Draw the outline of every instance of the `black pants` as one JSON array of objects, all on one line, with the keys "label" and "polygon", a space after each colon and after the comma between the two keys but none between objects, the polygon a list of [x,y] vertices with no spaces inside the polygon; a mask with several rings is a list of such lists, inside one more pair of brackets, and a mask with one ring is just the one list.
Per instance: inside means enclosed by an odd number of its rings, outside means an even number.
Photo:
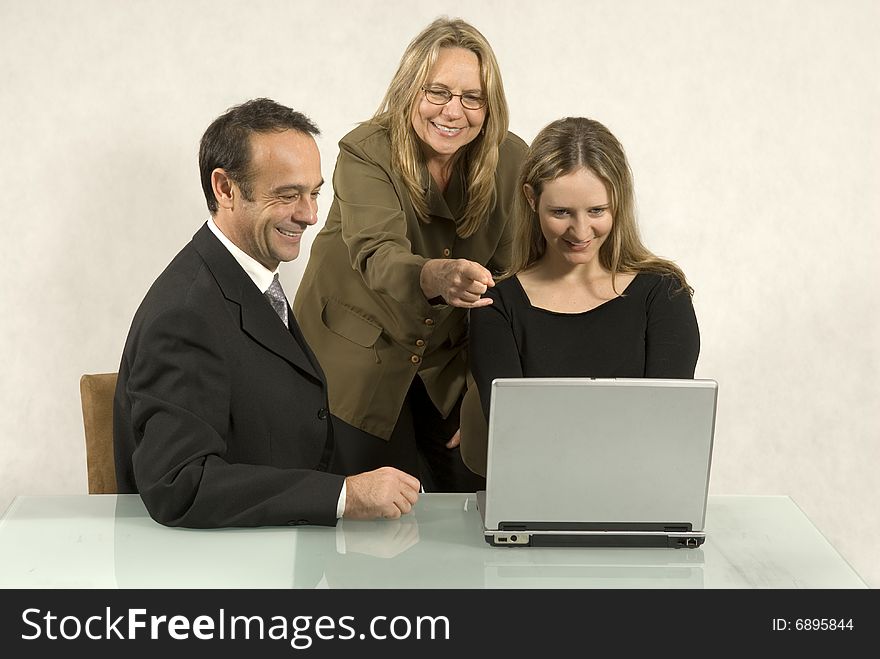
[{"label": "black pants", "polygon": [[485,478],[470,471],[463,463],[459,448],[449,449],[444,446],[459,428],[460,399],[448,417],[444,419],[431,400],[420,378],[416,377],[411,385],[390,439],[387,441],[348,424],[334,416],[333,423],[335,441],[334,472],[346,475],[352,475],[384,466],[393,466],[419,478],[426,492],[474,492],[485,488]]}]

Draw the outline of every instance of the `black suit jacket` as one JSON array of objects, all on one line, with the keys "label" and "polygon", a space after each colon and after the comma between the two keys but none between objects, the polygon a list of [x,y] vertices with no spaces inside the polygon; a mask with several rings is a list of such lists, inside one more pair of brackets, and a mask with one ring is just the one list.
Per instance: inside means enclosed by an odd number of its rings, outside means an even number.
[{"label": "black suit jacket", "polygon": [[291,329],[287,330],[263,294],[205,224],[153,284],[135,315],[122,356],[114,402],[114,439],[118,490],[123,493],[139,492],[152,518],[165,525],[195,527],[250,526],[293,524],[336,524],[336,506],[344,477],[326,472],[333,454],[333,438],[324,375],[289,313]]}]

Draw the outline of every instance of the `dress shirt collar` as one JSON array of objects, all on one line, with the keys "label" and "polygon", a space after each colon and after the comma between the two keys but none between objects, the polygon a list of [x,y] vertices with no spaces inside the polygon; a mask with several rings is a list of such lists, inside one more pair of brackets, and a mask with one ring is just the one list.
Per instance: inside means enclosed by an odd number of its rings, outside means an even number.
[{"label": "dress shirt collar", "polygon": [[269,270],[233,243],[217,226],[212,218],[209,218],[207,222],[208,227],[227,249],[246,273],[250,277],[261,293],[265,293],[272,283],[275,274],[279,271],[277,267],[273,272]]}]

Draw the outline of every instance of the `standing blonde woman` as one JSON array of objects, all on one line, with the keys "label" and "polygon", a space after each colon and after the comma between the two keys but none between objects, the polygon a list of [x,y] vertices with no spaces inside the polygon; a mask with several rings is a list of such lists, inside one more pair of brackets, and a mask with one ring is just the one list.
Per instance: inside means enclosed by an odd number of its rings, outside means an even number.
[{"label": "standing blonde woman", "polygon": [[486,432],[492,379],[504,377],[580,377],[693,378],[699,351],[699,332],[691,299],[692,291],[680,267],[653,254],[642,244],[637,228],[632,176],[623,148],[611,132],[599,122],[584,118],[564,118],[547,125],[535,138],[524,161],[515,209],[515,248],[509,275],[486,295],[494,304],[470,312],[470,360],[476,388],[470,387],[462,408],[461,447],[465,461],[476,473],[486,474]]},{"label": "standing blonde woman", "polygon": [[392,465],[421,478],[427,491],[475,491],[484,483],[463,465],[458,446],[459,408],[466,377],[467,310],[492,303],[482,296],[494,285],[494,275],[510,267],[510,232],[508,221],[519,169],[527,145],[508,131],[508,111],[496,57],[483,35],[465,21],[442,18],[427,26],[408,46],[376,115],[343,137],[333,178],[334,198],[326,223],[315,239],[294,306],[296,316],[327,377],[336,444],[336,469],[344,474],[363,471],[366,465]]}]

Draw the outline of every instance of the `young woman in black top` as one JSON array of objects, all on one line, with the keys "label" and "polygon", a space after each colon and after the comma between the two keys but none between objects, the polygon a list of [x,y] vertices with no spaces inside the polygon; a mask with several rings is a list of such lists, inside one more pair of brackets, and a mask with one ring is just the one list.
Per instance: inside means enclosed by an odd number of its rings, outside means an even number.
[{"label": "young woman in black top", "polygon": [[692,291],[680,267],[651,253],[640,241],[636,222],[632,175],[623,148],[603,124],[586,118],[564,118],[551,123],[537,135],[523,163],[513,220],[517,223],[512,266],[503,281],[486,292],[493,304],[471,310],[469,359],[473,378],[462,406],[461,447],[466,464],[477,473],[485,474],[486,428],[492,379],[506,377],[572,377],[693,378],[699,351],[699,332],[691,300]]}]

